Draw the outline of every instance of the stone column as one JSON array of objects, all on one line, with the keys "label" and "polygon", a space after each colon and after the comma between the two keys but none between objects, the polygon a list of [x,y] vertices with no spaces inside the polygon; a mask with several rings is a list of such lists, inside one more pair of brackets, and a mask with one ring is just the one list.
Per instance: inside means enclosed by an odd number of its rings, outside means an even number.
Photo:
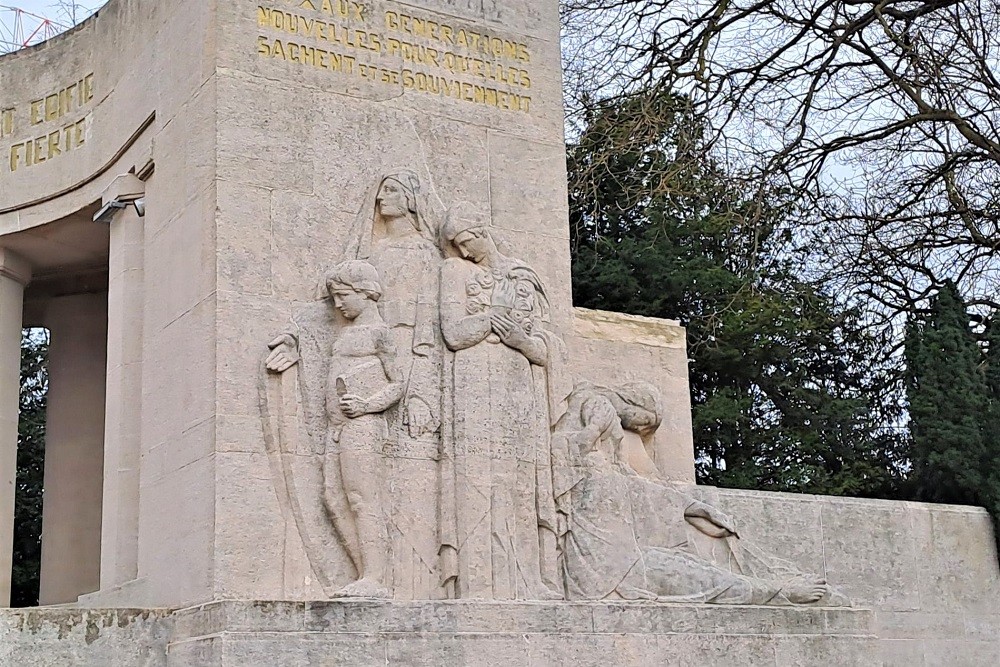
[{"label": "stone column", "polygon": [[[139,479],[143,363],[142,358],[144,311],[144,221],[133,204],[115,211],[108,221],[110,225],[107,372],[106,394],[104,504],[101,576],[102,592],[138,578]],[[145,184],[132,174],[117,178],[104,194],[103,203],[132,201],[144,195]]]},{"label": "stone column", "polygon": [[24,288],[31,278],[30,266],[22,258],[7,250],[0,248],[0,608],[10,604],[17,456],[20,380],[20,352]]},{"label": "stone column", "polygon": [[40,590],[40,605],[74,603],[80,595],[99,589],[103,479],[103,457],[107,329],[107,297],[105,293],[73,295],[53,298],[46,308],[45,323],[51,334],[49,353],[49,388],[47,408]]}]

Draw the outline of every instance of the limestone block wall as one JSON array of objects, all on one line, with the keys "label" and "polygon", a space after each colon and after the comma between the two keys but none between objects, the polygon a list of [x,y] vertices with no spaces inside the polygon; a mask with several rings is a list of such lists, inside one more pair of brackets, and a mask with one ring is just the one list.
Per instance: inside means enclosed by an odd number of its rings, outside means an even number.
[{"label": "limestone block wall", "polygon": [[[553,307],[552,320],[562,333],[572,327],[558,12],[556,0],[474,3],[444,0],[311,3],[241,0],[218,3],[218,193],[216,221],[218,302],[214,305],[218,335],[214,368],[218,381],[215,428],[216,515],[214,595],[219,598],[311,599],[322,593],[311,573],[288,509],[277,501],[260,418],[260,387],[266,344],[286,328],[293,313],[313,301],[322,274],[344,258],[354,222],[365,208],[370,219],[375,187],[382,175],[402,168],[415,172],[422,184],[423,213],[439,226],[447,210],[464,200],[490,218],[502,251],[525,261],[542,275]],[[501,68],[465,71],[484,49]]]},{"label": "limestone block wall", "polygon": [[[0,162],[0,237],[60,220],[94,204],[115,176],[133,171],[146,183],[146,213],[141,236],[112,233],[111,257],[122,257],[124,239],[141,238],[142,312],[109,302],[109,331],[117,342],[126,331],[140,338],[141,387],[126,394],[108,392],[122,404],[109,411],[139,423],[139,484],[110,484],[104,501],[101,592],[85,602],[178,605],[218,598],[314,598],[321,593],[277,493],[260,418],[262,363],[266,343],[285,328],[292,313],[312,300],[323,271],[344,258],[350,230],[381,175],[397,169],[411,169],[421,180],[427,215],[439,226],[448,209],[464,200],[490,220],[502,251],[536,268],[547,290],[552,328],[568,337],[572,332],[558,9],[556,0],[469,3],[450,0],[299,3],[285,0],[111,0],[93,19],[53,41],[0,59],[0,155],[11,158]],[[114,451],[105,451],[105,469],[116,470],[123,459]]]},{"label": "limestone block wall", "polygon": [[[115,177],[130,171],[141,175],[147,186],[144,243],[139,253],[146,277],[142,308],[125,313],[118,303],[110,304],[110,329],[130,335],[140,350],[144,386],[122,398],[126,409],[143,413],[141,435],[132,441],[143,463],[138,484],[105,501],[104,590],[127,582],[134,603],[173,603],[210,598],[215,522],[215,462],[216,184],[216,3],[203,0],[112,0],[94,17],[72,31],[36,47],[0,57],[0,237],[40,227],[92,206]],[[138,504],[138,524],[117,529],[116,508]],[[115,576],[121,550],[133,564],[125,577]],[[106,468],[114,470],[119,462],[115,452],[107,452]],[[112,234],[111,256],[124,251],[114,240],[124,235]]]},{"label": "limestone block wall", "polygon": [[1000,575],[990,519],[985,511],[979,508],[693,487],[697,496],[722,508],[737,518],[741,533],[766,551],[784,556],[805,571],[822,574],[858,605],[875,610],[875,627],[884,664],[905,666],[922,665],[994,665],[1000,655]]},{"label": "limestone block wall", "polygon": [[40,609],[36,610],[5,610],[0,613],[0,666],[65,667],[69,665],[85,667],[166,667],[168,646],[173,626],[169,610],[72,610]]},{"label": "limestone block wall", "polygon": [[608,386],[617,386],[632,382],[648,382],[657,387],[663,398],[663,423],[657,432],[654,459],[658,469],[666,478],[679,483],[694,483],[695,478],[691,406],[685,329],[675,322],[616,313],[575,308],[574,313],[574,332],[567,340],[572,362],[571,371],[576,380]]},{"label": "limestone block wall", "polygon": [[329,663],[359,665],[401,661],[410,664],[472,664],[484,654],[519,664],[668,664],[809,666],[876,665],[887,667],[978,667],[995,664],[1000,651],[1000,579],[988,516],[977,508],[769,493],[696,487],[695,492],[735,516],[742,532],[759,547],[784,556],[804,570],[820,573],[853,599],[857,609],[730,608],[708,605],[650,605],[641,603],[523,604],[338,602],[294,603],[216,603],[180,611],[18,610],[0,612],[0,665],[253,665]]}]

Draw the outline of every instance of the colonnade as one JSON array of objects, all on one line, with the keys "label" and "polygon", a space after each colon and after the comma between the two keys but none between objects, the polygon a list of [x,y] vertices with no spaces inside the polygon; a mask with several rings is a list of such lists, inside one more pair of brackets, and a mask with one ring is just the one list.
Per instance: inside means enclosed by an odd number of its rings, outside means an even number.
[{"label": "colonnade", "polygon": [[[48,365],[49,390],[47,399],[40,598],[41,605],[74,603],[83,595],[124,585],[138,577],[139,483],[143,305],[143,221],[136,206],[112,207],[107,218],[94,224],[111,224],[106,274],[97,281],[33,271],[32,261],[4,247],[5,238],[0,237],[0,608],[10,602],[15,510],[22,326],[44,326],[50,333]],[[117,178],[104,194],[104,203],[141,198],[144,184],[132,174]],[[25,294],[29,295],[30,316],[25,319]]]}]

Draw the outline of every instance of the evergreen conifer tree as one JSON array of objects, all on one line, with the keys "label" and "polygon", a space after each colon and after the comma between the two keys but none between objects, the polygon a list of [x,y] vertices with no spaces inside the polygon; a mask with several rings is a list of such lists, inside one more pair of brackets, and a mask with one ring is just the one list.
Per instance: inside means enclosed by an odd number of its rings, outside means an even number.
[{"label": "evergreen conifer tree", "polygon": [[986,357],[985,370],[989,404],[984,431],[985,447],[990,454],[993,462],[987,474],[986,485],[987,490],[983,500],[993,518],[995,535],[1000,545],[1000,312],[995,312],[987,324],[986,335]]},{"label": "evergreen conifer tree", "polygon": [[40,331],[28,331],[22,339],[21,365],[20,412],[19,418],[15,518],[11,603],[15,607],[37,606],[38,602],[40,569],[46,404],[48,385],[47,361],[48,341],[47,333]]},{"label": "evergreen conifer tree", "polygon": [[991,478],[1000,460],[987,425],[991,402],[984,356],[971,326],[966,306],[954,283],[946,283],[931,301],[929,309],[910,318],[905,341],[910,428],[913,441],[913,485],[917,499],[932,502],[983,505],[995,513],[997,495],[991,488]]},{"label": "evergreen conifer tree", "polygon": [[775,188],[766,208],[742,191],[722,166],[711,159],[701,139],[703,123],[691,114],[686,99],[677,95],[653,93],[611,101],[587,117],[578,141],[569,150],[571,230],[575,303],[580,306],[679,320],[687,327],[695,440],[699,481],[722,486],[847,495],[894,497],[901,475],[901,438],[885,425],[884,413],[876,404],[879,390],[869,372],[874,342],[865,336],[854,314],[818,288],[799,278],[795,269],[796,254],[789,220],[795,201]]}]

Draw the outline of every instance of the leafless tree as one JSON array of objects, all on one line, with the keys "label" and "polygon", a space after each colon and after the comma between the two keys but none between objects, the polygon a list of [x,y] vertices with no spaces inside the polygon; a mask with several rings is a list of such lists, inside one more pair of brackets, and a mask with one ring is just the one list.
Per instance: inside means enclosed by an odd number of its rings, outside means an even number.
[{"label": "leafless tree", "polygon": [[106,0],[95,0],[91,2],[80,2],[76,0],[57,0],[52,6],[56,14],[55,18],[66,25],[72,26],[76,25],[87,18],[99,7],[103,5]]},{"label": "leafless tree", "polygon": [[711,122],[713,149],[733,162],[762,196],[778,181],[808,197],[812,223],[796,231],[801,241],[814,247],[813,267],[825,278],[868,300],[889,327],[897,315],[913,308],[946,279],[957,281],[971,304],[988,311],[1000,306],[1000,0],[563,0],[570,102],[583,109],[593,99],[664,87],[690,96],[694,109]]}]

